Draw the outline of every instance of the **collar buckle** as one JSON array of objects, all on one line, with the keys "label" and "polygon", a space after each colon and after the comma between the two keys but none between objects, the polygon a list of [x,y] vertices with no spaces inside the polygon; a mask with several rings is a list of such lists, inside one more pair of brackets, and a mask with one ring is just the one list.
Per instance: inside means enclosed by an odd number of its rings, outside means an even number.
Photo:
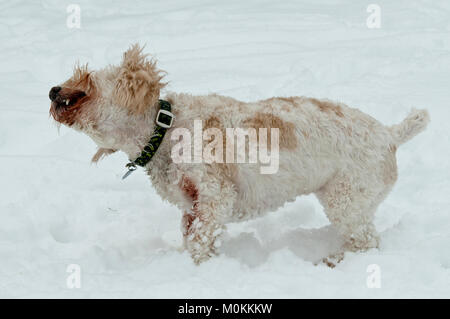
[{"label": "collar buckle", "polygon": [[127,164],[126,167],[128,169],[127,172],[123,175],[122,180],[124,180],[126,178],[137,169],[136,164],[133,163],[135,162],[131,162]]},{"label": "collar buckle", "polygon": [[[156,124],[161,127],[167,129],[171,127],[174,119],[176,117],[170,111],[162,109],[160,109],[157,114],[156,119]],[[167,120],[168,117],[170,120],[169,124],[163,122],[168,122],[165,119],[164,121],[164,116]]]}]

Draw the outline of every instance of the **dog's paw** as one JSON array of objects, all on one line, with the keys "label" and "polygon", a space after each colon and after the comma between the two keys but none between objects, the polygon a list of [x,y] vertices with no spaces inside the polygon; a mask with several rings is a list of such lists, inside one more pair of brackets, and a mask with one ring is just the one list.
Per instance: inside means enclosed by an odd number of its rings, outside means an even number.
[{"label": "dog's paw", "polygon": [[209,260],[212,257],[217,255],[217,253],[213,252],[208,252],[210,253],[202,254],[191,255],[193,262],[197,265],[198,265]]},{"label": "dog's paw", "polygon": [[344,253],[342,252],[338,253],[336,253],[322,259],[321,262],[331,268],[335,268],[337,264],[341,262],[344,258]]},{"label": "dog's paw", "polygon": [[188,240],[184,243],[186,248],[189,252],[195,264],[199,264],[208,260],[212,257],[218,255],[218,253],[214,244],[214,240],[211,238],[203,238],[203,240]]}]

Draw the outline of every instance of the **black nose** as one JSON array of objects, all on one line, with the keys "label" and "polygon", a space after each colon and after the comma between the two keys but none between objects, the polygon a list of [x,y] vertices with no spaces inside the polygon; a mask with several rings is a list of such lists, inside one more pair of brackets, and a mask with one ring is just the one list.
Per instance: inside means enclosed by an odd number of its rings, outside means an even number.
[{"label": "black nose", "polygon": [[51,89],[49,93],[49,97],[51,101],[54,101],[56,98],[58,94],[58,93],[61,89],[61,87],[57,86],[52,88]]}]

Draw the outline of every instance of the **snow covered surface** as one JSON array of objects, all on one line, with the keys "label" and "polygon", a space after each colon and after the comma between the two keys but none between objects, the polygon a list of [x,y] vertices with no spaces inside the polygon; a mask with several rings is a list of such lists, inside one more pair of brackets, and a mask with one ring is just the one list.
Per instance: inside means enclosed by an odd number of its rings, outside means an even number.
[{"label": "snow covered surface", "polygon": [[[68,1],[38,1],[2,1],[0,8],[0,297],[56,297],[63,298],[126,297],[229,298],[252,297],[294,298],[303,297],[450,297],[450,124],[450,87],[450,3],[446,1],[377,1],[381,8],[381,29],[369,29],[366,25],[368,1],[316,1],[230,0],[226,1],[182,0],[124,2],[112,1],[77,1],[81,9],[81,29],[69,29],[66,25]],[[114,154],[96,166],[89,163],[96,147],[89,138],[63,127],[59,131],[48,115],[50,87],[66,79],[76,61],[89,62],[91,69],[119,62],[122,52],[133,42],[147,43],[146,51],[153,54],[168,73],[169,89],[200,94],[215,92],[248,101],[277,96],[304,95],[338,100],[360,109],[388,125],[401,121],[412,107],[428,108],[432,119],[429,129],[398,150],[399,179],[394,189],[378,210],[375,223],[381,234],[381,248],[363,254],[347,253],[343,262],[333,269],[312,263],[340,243],[314,196],[306,196],[265,217],[244,223],[229,225],[222,255],[196,267],[187,253],[180,251],[179,211],[159,198],[142,171],[124,181],[120,180],[127,157],[123,154]],[[79,264],[81,271],[81,288],[69,289],[66,284],[69,264]],[[381,288],[367,288],[367,267],[373,263],[380,267]]]}]

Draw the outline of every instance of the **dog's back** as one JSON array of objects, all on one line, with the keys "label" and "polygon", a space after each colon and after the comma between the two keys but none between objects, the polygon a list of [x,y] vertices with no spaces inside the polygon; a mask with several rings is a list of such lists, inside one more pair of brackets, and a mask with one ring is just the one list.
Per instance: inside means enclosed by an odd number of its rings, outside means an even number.
[{"label": "dog's back", "polygon": [[[235,204],[232,219],[247,219],[278,208],[288,201],[293,201],[299,195],[318,192],[338,175],[345,175],[349,173],[370,179],[369,175],[380,176],[383,183],[391,187],[396,180],[397,172],[395,153],[398,142],[421,127],[411,117],[406,128],[403,124],[389,128],[363,112],[340,103],[303,97],[274,98],[248,103],[219,95],[196,96],[171,93],[167,98],[174,106],[177,118],[176,125],[193,130],[194,120],[202,120],[203,129],[216,128],[220,130],[224,139],[227,137],[226,128],[255,128],[257,133],[260,128],[272,129],[276,127],[279,131],[279,159],[278,168],[275,174],[261,174],[261,163],[250,164],[246,163],[226,162],[227,143],[223,143],[224,164],[209,164],[211,172],[228,176],[237,189],[237,200]],[[270,145],[270,131],[267,137]]]}]

